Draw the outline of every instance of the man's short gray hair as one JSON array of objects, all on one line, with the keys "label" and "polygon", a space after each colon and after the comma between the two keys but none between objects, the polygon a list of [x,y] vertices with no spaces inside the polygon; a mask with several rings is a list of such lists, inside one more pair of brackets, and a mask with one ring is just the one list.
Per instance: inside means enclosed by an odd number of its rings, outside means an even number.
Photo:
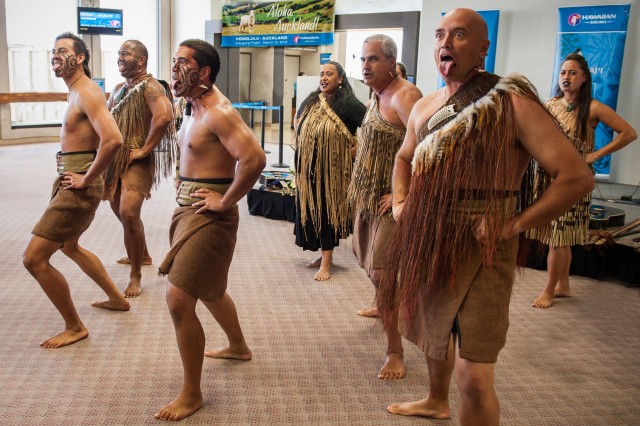
[{"label": "man's short gray hair", "polygon": [[394,40],[390,37],[386,35],[382,34],[375,34],[366,38],[363,43],[374,42],[380,42],[381,44],[382,51],[385,56],[389,58],[394,57],[392,58],[397,58],[397,50],[398,52],[397,46]]}]

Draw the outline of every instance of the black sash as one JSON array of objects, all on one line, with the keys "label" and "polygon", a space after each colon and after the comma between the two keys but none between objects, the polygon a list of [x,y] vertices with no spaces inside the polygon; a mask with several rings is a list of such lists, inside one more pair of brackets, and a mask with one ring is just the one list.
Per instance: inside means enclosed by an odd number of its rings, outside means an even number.
[{"label": "black sash", "polygon": [[434,115],[452,105],[455,113],[439,122],[430,129],[427,126],[429,121],[428,119],[418,131],[418,142],[422,141],[428,135],[443,127],[457,116],[459,112],[468,106],[476,102],[483,97],[497,84],[501,77],[490,72],[479,72],[468,81],[462,85]]}]

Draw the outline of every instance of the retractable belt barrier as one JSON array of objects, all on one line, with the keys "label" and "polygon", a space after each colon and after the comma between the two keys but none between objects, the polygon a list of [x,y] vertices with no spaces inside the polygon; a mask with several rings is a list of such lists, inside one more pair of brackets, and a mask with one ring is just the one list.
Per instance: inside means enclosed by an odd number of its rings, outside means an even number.
[{"label": "retractable belt barrier", "polygon": [[[261,146],[264,151],[265,144],[265,115],[267,110],[275,110],[279,111],[279,117],[278,121],[279,127],[279,150],[278,163],[271,164],[271,167],[282,168],[288,168],[289,166],[283,162],[283,111],[284,107],[282,105],[276,106],[268,106],[264,105],[264,101],[257,102],[237,103],[231,104],[237,109],[247,109],[251,110],[250,127],[254,128],[254,119],[253,114],[255,110],[262,110],[261,142]],[[265,150],[265,154],[270,152]]]}]

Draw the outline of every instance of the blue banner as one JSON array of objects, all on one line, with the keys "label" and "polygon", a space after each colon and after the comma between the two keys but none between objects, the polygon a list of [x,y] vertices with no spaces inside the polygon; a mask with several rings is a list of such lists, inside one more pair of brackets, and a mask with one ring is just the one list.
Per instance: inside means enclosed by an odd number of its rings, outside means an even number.
[{"label": "blue banner", "polygon": [[[592,97],[616,110],[627,26],[630,10],[630,5],[620,5],[569,7],[559,8],[559,20],[555,60],[552,81],[552,96],[558,83],[560,67],[565,56],[578,50],[588,62],[592,77]],[[596,128],[595,150],[611,142],[613,136],[613,130],[601,123]],[[610,156],[606,156],[597,161],[594,166],[597,177],[608,177],[610,173]]]},{"label": "blue banner", "polygon": [[[494,73],[495,71],[495,65],[497,41],[498,35],[499,18],[500,10],[486,10],[484,11],[476,11],[480,14],[487,24],[488,28],[488,36],[490,41],[490,45],[485,60],[484,69],[489,72]],[[438,88],[444,87],[444,81],[441,76],[438,76]],[[443,12],[441,14],[443,15],[447,12]]]},{"label": "blue banner", "polygon": [[225,36],[223,40],[222,46],[227,47],[258,47],[281,46],[315,46],[329,44],[333,44],[334,38],[334,33],[320,33],[318,34],[294,34],[273,35],[239,36]]},{"label": "blue banner", "polygon": [[320,53],[320,63],[321,65],[331,61],[331,58],[332,54],[330,53]]}]

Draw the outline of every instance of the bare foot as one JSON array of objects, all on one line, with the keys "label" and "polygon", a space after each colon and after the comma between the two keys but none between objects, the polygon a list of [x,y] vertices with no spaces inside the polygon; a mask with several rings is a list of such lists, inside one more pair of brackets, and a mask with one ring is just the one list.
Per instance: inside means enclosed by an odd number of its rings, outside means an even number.
[{"label": "bare foot", "polygon": [[389,413],[407,416],[417,416],[428,417],[438,419],[448,419],[450,416],[450,408],[448,403],[440,403],[430,402],[428,398],[419,401],[399,403],[392,404],[386,408]]},{"label": "bare foot", "polygon": [[40,346],[44,348],[59,348],[65,346],[70,345],[86,338],[89,334],[87,329],[83,325],[77,330],[66,330],[59,334],[41,343]]},{"label": "bare foot", "polygon": [[105,301],[91,302],[91,306],[99,308],[107,309],[112,310],[127,311],[130,309],[130,305],[125,299],[119,300],[114,300],[110,299]]},{"label": "bare foot", "polygon": [[[130,262],[129,258],[125,256],[117,260],[116,262],[119,264],[129,265],[131,263]],[[145,266],[152,265],[152,258],[150,257],[144,257],[142,261],[142,265]]]},{"label": "bare foot", "polygon": [[202,407],[203,403],[202,394],[189,396],[185,396],[181,393],[176,399],[158,411],[155,415],[156,419],[175,421],[188,417]]},{"label": "bare foot", "polygon": [[123,294],[125,298],[133,298],[137,297],[141,294],[142,290],[141,288],[141,284],[139,280],[131,280],[128,286],[124,291]]},{"label": "bare foot", "polygon": [[554,297],[554,295],[551,295],[544,291],[533,301],[532,305],[533,307],[540,308],[548,308],[552,305]]},{"label": "bare foot", "polygon": [[243,348],[236,348],[226,347],[207,351],[203,354],[208,357],[216,358],[231,359],[247,361],[252,359],[252,354],[249,348],[246,346]]},{"label": "bare foot", "polygon": [[357,314],[361,316],[378,318],[379,317],[379,313],[377,308],[375,307],[371,307],[373,308],[366,308],[358,311]]},{"label": "bare foot", "polygon": [[329,265],[329,267],[325,267],[321,266],[317,273],[314,276],[314,280],[321,281],[323,281],[328,280],[331,276],[331,269]]},{"label": "bare foot", "polygon": [[569,286],[560,286],[559,284],[555,286],[554,297],[571,297],[571,290]]},{"label": "bare foot", "polygon": [[310,267],[318,267],[321,265],[322,257],[320,257],[318,258],[313,260],[306,263],[305,262],[305,266]]},{"label": "bare foot", "polygon": [[398,353],[389,353],[386,357],[385,362],[380,370],[378,374],[378,378],[384,380],[391,380],[402,379],[405,375],[405,367],[403,357],[403,355]]}]

